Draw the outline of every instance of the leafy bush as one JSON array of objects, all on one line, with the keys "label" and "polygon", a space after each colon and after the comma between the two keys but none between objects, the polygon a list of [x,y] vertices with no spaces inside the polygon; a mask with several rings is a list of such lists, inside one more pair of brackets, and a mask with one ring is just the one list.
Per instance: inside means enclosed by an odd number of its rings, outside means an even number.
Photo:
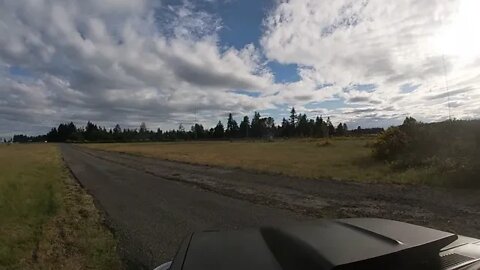
[{"label": "leafy bush", "polygon": [[407,144],[407,134],[398,127],[391,127],[381,134],[379,136],[373,145],[373,152],[374,156],[378,159],[391,161],[396,159],[405,151]]},{"label": "leafy bush", "polygon": [[407,117],[402,125],[398,127],[392,127],[380,135],[379,136],[373,145],[373,154],[378,159],[390,161],[400,166],[412,166],[424,164],[429,157],[433,156],[439,144],[438,140],[431,134],[431,130],[423,123],[419,123],[413,118],[409,118]]},{"label": "leafy bush", "polygon": [[403,124],[397,127],[392,127],[380,134],[375,142],[372,146],[373,150],[373,156],[377,159],[387,161],[395,168],[404,168],[422,166],[429,166],[433,168],[441,175],[452,178],[459,177],[458,181],[467,179],[470,182],[478,172],[480,167],[480,120],[462,121],[457,120],[426,124],[418,122],[412,118],[406,118]]}]

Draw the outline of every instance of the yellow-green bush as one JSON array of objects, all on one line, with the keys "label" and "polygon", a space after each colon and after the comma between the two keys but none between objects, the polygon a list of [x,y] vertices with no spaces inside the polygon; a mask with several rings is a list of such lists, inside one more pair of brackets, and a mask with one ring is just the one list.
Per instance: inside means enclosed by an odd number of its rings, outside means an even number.
[{"label": "yellow-green bush", "polygon": [[434,168],[442,177],[446,177],[451,179],[455,179],[455,184],[465,185],[478,184],[474,179],[480,166],[480,120],[464,121],[458,120],[427,124],[417,122],[412,118],[407,118],[401,126],[390,128],[380,135],[372,146],[373,150],[373,156],[378,159],[388,161],[394,168],[401,169],[421,166]]}]

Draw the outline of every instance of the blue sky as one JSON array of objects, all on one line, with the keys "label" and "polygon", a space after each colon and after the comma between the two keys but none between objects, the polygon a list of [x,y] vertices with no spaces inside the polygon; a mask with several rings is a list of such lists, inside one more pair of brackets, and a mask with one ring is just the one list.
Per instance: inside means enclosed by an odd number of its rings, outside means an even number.
[{"label": "blue sky", "polygon": [[231,112],[238,118],[259,110],[264,116],[273,116],[278,124],[292,106],[311,117],[330,116],[335,123],[346,122],[349,126],[384,127],[400,123],[405,116],[413,116],[423,121],[438,121],[453,117],[467,119],[480,115],[480,69],[480,41],[470,25],[480,25],[480,19],[473,11],[480,7],[476,0],[430,1],[424,3],[412,0],[389,1],[373,0],[340,0],[335,2],[319,0],[271,0],[265,1],[243,0],[162,0],[119,0],[111,1],[40,0],[1,2],[0,10],[0,30],[0,137],[18,133],[39,134],[64,121],[72,121],[81,125],[90,120],[111,128],[117,123],[125,127],[136,127],[144,121],[153,129],[168,129],[196,120],[209,127]]},{"label": "blue sky", "polygon": [[[233,47],[240,50],[248,44],[252,44],[256,47],[260,47],[260,40],[262,36],[264,28],[263,21],[266,15],[274,6],[275,1],[271,0],[260,1],[252,0],[244,0],[240,1],[201,1],[195,6],[195,10],[203,11],[216,15],[222,22],[221,30],[217,31],[221,48],[228,48]],[[300,80],[297,70],[298,66],[294,63],[288,64],[282,64],[275,60],[270,61],[264,57],[263,61],[266,61],[269,68],[274,76],[275,82],[282,83],[292,82]],[[166,5],[181,6],[185,3],[181,1],[166,1]]]}]

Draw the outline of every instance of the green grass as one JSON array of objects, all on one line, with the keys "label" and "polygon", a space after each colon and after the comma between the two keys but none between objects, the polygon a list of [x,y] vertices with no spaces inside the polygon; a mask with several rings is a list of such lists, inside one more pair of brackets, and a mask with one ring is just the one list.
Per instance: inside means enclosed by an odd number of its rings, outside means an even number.
[{"label": "green grass", "polygon": [[120,265],[115,250],[116,243],[109,231],[100,224],[100,217],[98,212],[95,208],[92,200],[70,177],[62,163],[58,149],[55,145],[45,144],[32,144],[28,145],[0,145],[0,269],[62,269],[69,268],[83,269],[87,268],[100,269],[109,269],[116,268]]},{"label": "green grass", "polygon": [[250,170],[311,178],[323,178],[375,182],[416,183],[429,183],[433,173],[428,169],[412,169],[400,171],[395,171],[386,163],[373,160],[371,156],[371,149],[368,145],[374,141],[372,137],[355,138],[337,138],[326,141],[322,139],[304,139],[278,140],[273,142],[257,141],[242,141],[184,142],[162,143],[124,143],[102,144],[88,144],[84,146],[98,149],[121,152],[157,158],[193,163],[246,169]]}]

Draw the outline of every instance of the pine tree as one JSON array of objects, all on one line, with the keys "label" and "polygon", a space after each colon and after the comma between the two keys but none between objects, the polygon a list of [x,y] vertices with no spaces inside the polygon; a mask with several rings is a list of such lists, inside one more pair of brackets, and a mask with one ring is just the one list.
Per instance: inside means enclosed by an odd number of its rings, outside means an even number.
[{"label": "pine tree", "polygon": [[296,133],[297,121],[297,117],[296,112],[294,107],[293,106],[290,112],[289,125],[288,135],[293,137],[294,136],[298,133]]},{"label": "pine tree", "polygon": [[298,116],[298,120],[296,129],[297,131],[297,135],[303,137],[308,135],[308,130],[309,130],[308,126],[308,122],[306,114],[299,114]]},{"label": "pine tree", "polygon": [[244,116],[244,117],[241,123],[240,122],[240,127],[239,134],[240,132],[240,137],[249,137],[250,124],[248,116]]},{"label": "pine tree", "polygon": [[323,129],[322,131],[323,120],[321,116],[319,117],[317,116],[315,120],[314,129],[314,136],[317,137],[323,137]]},{"label": "pine tree", "polygon": [[205,135],[204,127],[200,124],[195,124],[191,129],[194,134],[194,139],[196,139],[203,138]]},{"label": "pine tree", "polygon": [[219,121],[214,129],[213,136],[216,138],[223,138],[224,136],[224,127],[221,121]]},{"label": "pine tree", "polygon": [[339,136],[343,136],[344,134],[343,124],[341,123],[339,123],[336,129],[335,134]]},{"label": "pine tree", "polygon": [[294,107],[293,106],[290,112],[290,119],[289,117],[290,125],[294,127],[295,127],[297,122],[297,117],[296,112]]},{"label": "pine tree", "polygon": [[113,133],[118,134],[120,134],[122,132],[121,128],[119,124],[116,124],[113,130]]},{"label": "pine tree", "polygon": [[330,120],[330,117],[327,117],[327,121],[326,123],[328,132],[326,137],[330,137],[334,135],[335,133],[335,128]]},{"label": "pine tree", "polygon": [[236,137],[238,133],[239,129],[237,122],[233,119],[232,115],[230,112],[227,122],[226,136],[230,138]]},{"label": "pine tree", "polygon": [[260,119],[261,117],[259,112],[255,112],[251,124],[251,136],[254,137],[260,137],[261,135],[261,124]]}]

